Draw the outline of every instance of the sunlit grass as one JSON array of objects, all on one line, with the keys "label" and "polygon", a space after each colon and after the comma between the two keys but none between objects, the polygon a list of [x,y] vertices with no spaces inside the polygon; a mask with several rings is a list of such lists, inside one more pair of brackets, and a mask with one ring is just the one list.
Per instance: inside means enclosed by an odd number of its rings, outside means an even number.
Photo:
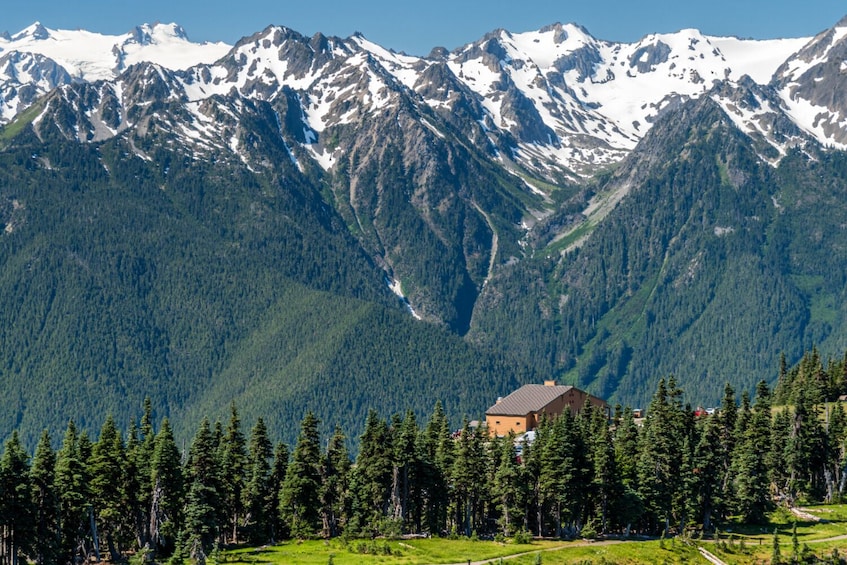
[{"label": "sunlit grass", "polygon": [[[613,564],[634,565],[660,563],[677,564],[706,562],[698,553],[698,547],[702,547],[729,563],[748,564],[768,562],[772,553],[774,531],[776,529],[782,558],[790,558],[793,550],[792,538],[795,516],[781,507],[769,516],[769,524],[760,526],[729,524],[720,533],[720,540],[669,538],[664,540],[591,542],[580,540],[571,542],[548,540],[519,544],[466,539],[354,540],[346,542],[340,539],[326,540],[294,541],[261,548],[246,548],[225,552],[219,561],[236,564],[337,565],[425,565],[461,564],[488,560],[497,565],[501,556],[508,565],[534,565],[539,557],[544,564]],[[797,520],[797,541],[801,548],[805,545],[818,556],[831,556],[834,549],[842,556],[847,555],[847,539],[832,539],[847,535],[847,505],[809,505],[804,510],[820,518],[819,522]]]},{"label": "sunlit grass", "polygon": [[397,540],[355,540],[345,543],[340,539],[328,540],[292,541],[277,545],[258,548],[248,548],[225,552],[223,556],[223,562],[237,564],[256,564],[325,565],[331,561],[334,565],[373,564],[412,565],[462,563],[509,556],[529,552],[534,552],[563,546],[566,542],[550,541],[535,541],[529,544],[500,543],[492,541],[474,541],[466,539],[452,540],[432,539]]}]

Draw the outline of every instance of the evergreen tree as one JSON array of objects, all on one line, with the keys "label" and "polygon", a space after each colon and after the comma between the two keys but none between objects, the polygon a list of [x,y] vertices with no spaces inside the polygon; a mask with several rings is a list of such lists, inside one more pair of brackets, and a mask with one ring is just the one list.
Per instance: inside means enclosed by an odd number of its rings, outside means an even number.
[{"label": "evergreen tree", "polygon": [[422,513],[427,531],[434,534],[438,534],[446,530],[448,507],[450,495],[447,477],[452,464],[454,444],[450,437],[450,431],[448,422],[440,401],[436,401],[432,415],[422,433],[420,462],[421,466],[420,476]]},{"label": "evergreen tree", "polygon": [[510,431],[509,435],[496,441],[499,462],[494,478],[493,490],[500,516],[498,522],[501,531],[504,536],[510,536],[521,528],[523,517],[520,512],[524,505],[524,484],[522,469],[518,462],[514,443],[515,435]]},{"label": "evergreen tree", "polygon": [[279,509],[283,520],[292,537],[301,538],[309,538],[315,536],[320,530],[320,505],[319,494],[321,486],[321,465],[322,461],[318,428],[318,419],[309,411],[301,422],[301,430],[281,488]]},{"label": "evergreen tree", "polygon": [[321,501],[323,529],[324,535],[328,537],[335,537],[339,535],[346,525],[350,510],[349,476],[351,464],[346,445],[346,438],[340,426],[336,426],[335,430],[329,441],[322,468],[322,476]]},{"label": "evergreen tree", "polygon": [[53,450],[49,433],[44,430],[36,448],[30,473],[33,491],[33,506],[35,527],[33,549],[33,556],[37,565],[50,565],[59,561],[59,548],[57,536],[60,530],[59,525],[59,503],[55,487],[56,465],[56,455]]},{"label": "evergreen tree", "polygon": [[468,537],[477,529],[487,490],[486,458],[480,434],[470,428],[469,422],[466,420],[456,442],[455,456],[450,479],[452,486],[451,491],[453,495],[453,517],[456,528]]},{"label": "evergreen tree", "polygon": [[167,556],[175,550],[177,539],[182,523],[182,512],[184,501],[184,479],[181,458],[168,418],[164,418],[159,431],[155,436],[150,467],[150,478],[149,482],[152,493],[146,497],[151,505],[148,511],[150,521],[149,528],[151,548]]},{"label": "evergreen tree", "polygon": [[722,500],[724,472],[723,465],[723,454],[721,442],[721,424],[718,417],[714,416],[705,417],[701,426],[700,435],[695,452],[694,463],[697,470],[696,497],[698,508],[698,517],[702,522],[704,532],[712,532],[715,518],[720,519],[720,512],[724,505]]},{"label": "evergreen tree", "polygon": [[279,509],[282,487],[286,478],[289,461],[289,450],[287,445],[281,442],[276,445],[269,484],[270,498],[268,501],[268,505],[265,510],[265,515],[269,517],[269,522],[271,526],[271,540],[280,540],[286,538],[289,534]]},{"label": "evergreen tree", "polygon": [[406,532],[412,529],[420,530],[420,507],[421,503],[418,485],[418,478],[420,463],[420,458],[417,444],[419,432],[415,415],[413,411],[409,410],[400,424],[392,429],[394,440],[392,494],[393,518],[402,522]]},{"label": "evergreen tree", "polygon": [[29,457],[21,443],[17,431],[13,431],[11,437],[6,441],[0,464],[0,562],[15,565],[20,561],[26,562],[24,555],[32,552],[36,539],[36,527],[29,462]]},{"label": "evergreen tree", "polygon": [[728,515],[731,503],[734,499],[732,466],[733,454],[737,443],[735,433],[737,424],[738,408],[736,403],[734,390],[729,383],[726,383],[720,409],[717,415],[719,425],[721,450],[720,454],[722,471],[721,494],[715,500],[721,504],[716,509],[716,514],[722,518]]},{"label": "evergreen tree", "polygon": [[825,501],[830,503],[834,501],[836,497],[840,497],[842,493],[843,463],[847,454],[845,447],[845,439],[847,439],[847,415],[842,407],[841,403],[836,402],[826,420],[825,436],[826,440],[826,473],[827,492]]},{"label": "evergreen tree", "polygon": [[126,483],[125,470],[127,459],[122,438],[115,424],[113,417],[109,413],[101,429],[99,439],[93,446],[90,468],[91,476],[91,491],[99,538],[106,540],[113,561],[119,561],[122,547],[132,536],[132,516],[127,511]]},{"label": "evergreen tree", "polygon": [[812,498],[819,498],[824,490],[823,472],[825,451],[824,447],[823,428],[818,415],[818,410],[811,397],[807,396],[804,389],[800,388],[795,391],[796,399],[790,432],[785,453],[785,462],[790,473],[789,488],[789,494],[793,500],[802,493]]},{"label": "evergreen tree", "polygon": [[772,542],[771,565],[781,565],[782,561],[780,545],[779,537],[777,528],[775,528],[773,534]]},{"label": "evergreen tree", "polygon": [[247,457],[246,450],[246,441],[241,430],[241,422],[234,401],[230,408],[230,419],[220,443],[221,459],[221,479],[223,488],[222,497],[222,503],[229,520],[227,536],[237,544],[239,519],[243,512],[243,491],[245,482]]},{"label": "evergreen tree", "polygon": [[151,479],[152,474],[151,469],[156,435],[153,425],[153,411],[151,398],[146,397],[143,404],[143,411],[139,428],[137,441],[132,441],[132,434],[127,444],[127,451],[128,459],[134,467],[138,483],[137,488],[138,496],[133,505],[137,529],[139,533],[139,546],[143,547],[150,542],[151,536],[150,528],[151,522],[150,512],[152,505],[152,496],[154,489]]},{"label": "evergreen tree", "polygon": [[546,514],[548,509],[552,513],[553,525],[553,536],[563,537],[565,524],[573,524],[579,520],[585,495],[590,486],[581,458],[586,449],[579,426],[568,410],[558,417],[544,425],[539,425],[537,441],[533,448],[533,453],[539,460],[539,506],[542,514]]},{"label": "evergreen tree", "polygon": [[591,412],[591,436],[593,471],[592,487],[597,512],[600,517],[600,532],[605,533],[609,525],[610,516],[614,511],[614,503],[622,497],[624,489],[616,466],[615,449],[610,429],[604,412],[594,408]]},{"label": "evergreen tree", "polygon": [[621,498],[615,501],[615,510],[613,516],[619,527],[623,528],[624,533],[628,535],[632,524],[640,517],[643,510],[643,505],[638,492],[637,473],[639,445],[639,430],[635,423],[632,408],[626,407],[623,412],[620,425],[616,426],[614,439],[615,455],[615,465],[618,470],[621,485],[623,490]]},{"label": "evergreen tree", "polygon": [[640,495],[648,512],[648,528],[653,531],[667,531],[675,515],[679,486],[678,479],[681,467],[685,430],[681,423],[683,416],[675,386],[667,387],[661,378],[654,397],[649,406],[641,436],[638,476]]},{"label": "evergreen tree", "polygon": [[615,464],[624,487],[631,489],[636,489],[638,482],[638,428],[633,417],[631,408],[627,406],[623,412],[620,424],[615,427]]},{"label": "evergreen tree", "polygon": [[735,488],[737,509],[746,523],[763,523],[767,520],[765,513],[770,507],[770,484],[766,462],[771,436],[771,411],[770,392],[765,382],[758,383],[756,403],[748,424],[741,437],[736,462]]},{"label": "evergreen tree", "polygon": [[265,543],[272,540],[272,522],[276,507],[271,481],[273,454],[273,447],[268,437],[267,429],[263,419],[259,418],[251,431],[248,450],[247,471],[247,481],[243,493],[243,505],[246,516],[246,527],[249,541],[254,544]]},{"label": "evergreen tree", "polygon": [[222,490],[215,434],[212,430],[208,419],[204,418],[191,444],[185,472],[188,488],[184,510],[183,548],[188,551],[190,556],[195,559],[205,559],[211,550],[219,534],[226,517],[222,502]]},{"label": "evergreen tree", "polygon": [[766,456],[767,466],[769,470],[769,477],[771,482],[775,487],[780,496],[788,496],[790,479],[790,472],[785,462],[785,455],[787,450],[791,427],[791,415],[788,409],[784,408],[776,411],[772,418],[770,449]]},{"label": "evergreen tree", "polygon": [[89,488],[90,479],[84,462],[90,453],[85,434],[78,435],[74,421],[69,421],[64,436],[62,446],[57,454],[55,488],[59,500],[60,546],[60,562],[74,562],[77,556],[87,557],[88,551],[84,544],[89,528],[89,510],[91,503]]},{"label": "evergreen tree", "polygon": [[367,417],[364,431],[360,439],[359,453],[351,477],[351,486],[354,492],[354,511],[359,528],[371,535],[378,535],[383,521],[387,515],[390,497],[393,474],[392,456],[393,452],[387,424],[379,418],[375,410],[370,410]]}]

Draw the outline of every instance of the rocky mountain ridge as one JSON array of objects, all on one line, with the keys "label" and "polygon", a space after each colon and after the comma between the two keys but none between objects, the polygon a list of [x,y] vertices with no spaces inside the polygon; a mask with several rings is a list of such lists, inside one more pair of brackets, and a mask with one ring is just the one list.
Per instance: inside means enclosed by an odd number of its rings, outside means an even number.
[{"label": "rocky mountain ridge", "polygon": [[[649,35],[634,44],[600,41],[575,24],[555,24],[534,32],[512,33],[500,29],[451,53],[436,51],[428,57],[414,57],[392,52],[358,35],[345,39],[315,35],[309,39],[286,27],[272,26],[232,46],[190,43],[182,29],[175,24],[142,26],[123,36],[99,36],[91,33],[48,30],[38,23],[0,43],[0,90],[4,103],[1,120],[7,122],[52,88],[74,82],[108,80],[119,91],[127,78],[120,76],[134,64],[148,62],[173,72],[175,94],[190,103],[233,92],[248,98],[271,101],[287,92],[295,92],[301,103],[307,140],[316,140],[327,127],[346,125],[382,109],[400,91],[462,130],[463,135],[482,149],[552,182],[578,180],[620,161],[643,136],[660,113],[688,98],[709,94],[721,101],[745,132],[766,137],[783,150],[777,134],[764,125],[780,113],[822,143],[841,143],[846,133],[836,117],[841,108],[824,94],[838,84],[822,83],[818,75],[827,63],[840,72],[845,22],[812,38],[761,40],[711,37],[694,30]],[[727,86],[746,85],[764,89],[775,106],[761,98],[746,110],[721,94]],[[322,144],[303,143],[325,170],[333,157]],[[89,61],[84,60],[67,45],[86,45]],[[130,106],[134,101],[117,97],[121,105]],[[54,45],[64,45],[60,58]]]}]

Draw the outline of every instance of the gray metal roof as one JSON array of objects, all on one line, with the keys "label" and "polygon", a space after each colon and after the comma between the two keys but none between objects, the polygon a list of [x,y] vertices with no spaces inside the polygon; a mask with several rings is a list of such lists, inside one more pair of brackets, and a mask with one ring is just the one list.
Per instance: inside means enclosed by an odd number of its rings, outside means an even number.
[{"label": "gray metal roof", "polygon": [[531,412],[539,412],[552,401],[570,391],[573,387],[569,385],[550,386],[535,384],[527,384],[507,396],[486,411],[486,415],[523,416]]}]

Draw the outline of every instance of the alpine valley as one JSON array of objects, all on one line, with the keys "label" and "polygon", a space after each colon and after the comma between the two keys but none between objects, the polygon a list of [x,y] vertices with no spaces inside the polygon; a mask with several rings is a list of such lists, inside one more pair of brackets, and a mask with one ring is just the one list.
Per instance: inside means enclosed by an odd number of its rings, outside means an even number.
[{"label": "alpine valley", "polygon": [[427,415],[439,399],[456,426],[523,383],[553,378],[622,404],[644,406],[661,378],[673,374],[693,404],[715,405],[726,382],[751,393],[758,380],[776,381],[780,353],[792,364],[813,344],[826,356],[843,355],[847,343],[847,18],[813,38],[757,40],[705,36],[695,30],[646,37],[631,45],[598,40],[580,26],[557,24],[525,34],[499,30],[452,52],[437,47],[425,58],[396,53],[361,37],[307,37],[275,25],[231,45],[192,43],[178,25],[143,25],[122,36],[32,27],[0,38],[0,398],[0,438],[17,428],[31,446],[43,427],[61,431],[70,419],[92,432],[109,412],[126,427],[149,396],[157,417],[168,416],[180,437],[189,437],[202,415],[224,417],[233,401],[249,423],[260,415],[289,442],[307,409],[356,438],[370,407],[385,415],[410,408]]}]

